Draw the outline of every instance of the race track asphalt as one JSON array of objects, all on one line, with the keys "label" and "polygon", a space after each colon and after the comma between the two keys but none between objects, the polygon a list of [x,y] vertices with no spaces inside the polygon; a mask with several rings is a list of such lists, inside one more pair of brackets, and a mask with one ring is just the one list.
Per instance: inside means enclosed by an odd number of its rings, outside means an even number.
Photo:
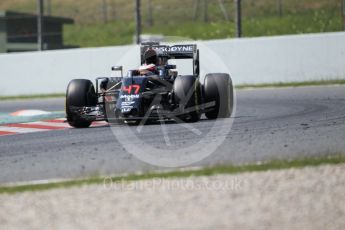
[{"label": "race track asphalt", "polygon": [[[232,128],[229,133],[224,134],[225,140],[212,155],[189,166],[208,166],[220,164],[241,164],[276,159],[292,159],[298,157],[345,153],[345,86],[326,86],[324,87],[307,87],[293,88],[237,90],[237,107]],[[157,170],[164,170],[165,168],[151,165],[140,160],[127,152],[123,146],[113,134],[110,127],[98,127],[86,129],[73,129],[6,136],[0,137],[0,183],[25,182],[30,181],[56,179],[67,179],[101,175],[110,175]],[[178,124],[171,123],[166,125],[162,128],[159,124],[144,126],[140,139],[159,148],[167,148],[163,133],[164,129],[176,145],[194,143],[198,137],[193,133],[183,128]],[[51,111],[64,110],[64,99],[45,99],[43,100],[9,101],[0,102],[0,112],[11,112],[22,109],[39,109]],[[214,122],[204,119],[200,122],[191,125],[196,129],[206,134],[214,125],[221,125],[221,121]],[[138,127],[130,127],[134,132]],[[121,125],[114,128],[122,129]]]}]

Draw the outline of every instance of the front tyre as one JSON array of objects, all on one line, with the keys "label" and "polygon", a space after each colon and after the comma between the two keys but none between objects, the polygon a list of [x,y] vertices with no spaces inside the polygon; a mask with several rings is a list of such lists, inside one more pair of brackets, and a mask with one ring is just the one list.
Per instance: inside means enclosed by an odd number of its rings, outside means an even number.
[{"label": "front tyre", "polygon": [[186,76],[178,76],[175,80],[173,88],[174,92],[174,97],[175,103],[180,105],[186,113],[180,116],[179,116],[183,121],[188,122],[195,122],[199,121],[201,116],[199,107],[201,94],[200,85],[198,79],[194,76],[188,75]]},{"label": "front tyre", "polygon": [[90,126],[92,122],[88,120],[84,119],[78,114],[72,111],[73,107],[79,108],[96,106],[97,102],[97,96],[93,84],[90,80],[82,79],[75,79],[70,82],[67,88],[66,95],[66,109],[67,121],[72,127],[79,128],[86,128]]},{"label": "front tyre", "polygon": [[234,98],[233,93],[233,86],[231,78],[229,74],[221,73],[215,73],[211,74],[207,74],[204,81],[204,97],[206,103],[213,103],[213,106],[207,109],[205,115],[208,119],[227,118],[231,116],[233,109],[233,102]]}]

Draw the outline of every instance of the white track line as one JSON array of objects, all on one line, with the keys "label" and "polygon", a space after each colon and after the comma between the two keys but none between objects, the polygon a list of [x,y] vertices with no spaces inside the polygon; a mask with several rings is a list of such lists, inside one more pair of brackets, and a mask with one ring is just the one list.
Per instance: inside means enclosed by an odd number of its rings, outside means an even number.
[{"label": "white track line", "polygon": [[66,118],[59,118],[55,119],[52,120],[65,121],[66,121]]},{"label": "white track line", "polygon": [[48,131],[50,130],[44,129],[28,128],[11,127],[1,126],[0,127],[0,131],[8,132],[19,133],[30,133],[37,132]]},{"label": "white track line", "polygon": [[41,121],[37,121],[39,122],[35,122],[25,123],[28,124],[42,125],[45,126],[58,127],[67,128],[73,128],[67,123],[63,123],[51,122]]},{"label": "white track line", "polygon": [[[36,128],[24,127],[15,127],[5,126],[7,125],[1,126],[0,124],[0,132],[11,132],[8,134],[0,134],[0,136],[13,135],[27,133],[31,133],[48,131],[59,130],[66,130],[72,128],[67,122],[53,122],[56,121],[64,121],[67,119],[63,118],[57,118],[59,119],[54,119],[50,121],[41,121],[24,123],[20,123],[18,124],[33,125],[40,125],[46,127],[45,129]],[[95,127],[106,126],[108,125],[108,123],[104,121],[98,121],[92,123],[91,127]],[[48,128],[51,127],[51,129]],[[57,129],[60,128],[62,129]]]},{"label": "white track line", "polygon": [[108,123],[104,121],[95,121],[97,122],[93,122],[92,124],[93,128],[95,126],[103,126],[108,125]]}]

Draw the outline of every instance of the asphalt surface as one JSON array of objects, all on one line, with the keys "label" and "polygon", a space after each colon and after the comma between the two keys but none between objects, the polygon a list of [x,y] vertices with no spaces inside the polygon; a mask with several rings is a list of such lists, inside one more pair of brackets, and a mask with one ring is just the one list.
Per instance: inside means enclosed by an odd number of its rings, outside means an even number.
[{"label": "asphalt surface", "polygon": [[[289,159],[306,156],[345,153],[345,86],[329,86],[327,87],[313,87],[245,90],[237,91],[237,107],[232,128],[229,133],[220,133],[225,139],[213,154],[202,160],[189,166],[208,166],[220,164],[241,164],[276,159]],[[74,129],[0,137],[0,183],[17,182],[23,182],[35,180],[60,179],[75,178],[100,175],[110,175],[166,169],[145,163],[126,151],[124,147],[113,134],[110,127],[99,127],[87,129]],[[158,148],[168,148],[173,149],[185,144],[195,144],[199,136],[187,129],[183,129],[180,124],[166,124],[163,129],[160,125],[145,125],[139,139]],[[49,99],[44,100],[0,102],[0,112],[11,112],[22,109],[64,110],[64,99]],[[215,122],[204,119],[200,122],[191,126],[205,134],[213,127],[222,125],[221,121]],[[162,132],[168,133],[173,146],[167,146]],[[132,131],[136,131],[137,127],[129,127]],[[180,150],[176,150],[177,156]]]},{"label": "asphalt surface", "polygon": [[29,110],[34,110],[39,109],[37,110],[52,111],[60,111],[64,110],[64,99],[60,98],[52,98],[48,99],[41,99],[21,100],[15,100],[11,101],[11,100],[0,101],[0,112],[3,113],[9,113],[24,109]]}]

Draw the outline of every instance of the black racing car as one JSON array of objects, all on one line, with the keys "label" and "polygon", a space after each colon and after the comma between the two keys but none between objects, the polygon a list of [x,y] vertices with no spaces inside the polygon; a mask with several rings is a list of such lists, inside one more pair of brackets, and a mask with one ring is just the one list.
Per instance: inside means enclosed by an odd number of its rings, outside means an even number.
[{"label": "black racing car", "polygon": [[[67,120],[70,125],[77,128],[85,128],[90,126],[93,121],[122,122],[130,124],[144,124],[149,121],[174,120],[178,122],[197,122],[203,113],[209,119],[226,118],[230,117],[233,109],[233,89],[231,77],[226,73],[215,73],[207,74],[201,83],[200,76],[199,50],[196,45],[182,45],[168,46],[155,43],[147,43],[141,45],[141,62],[145,67],[150,63],[146,63],[150,58],[150,62],[156,62],[151,67],[143,71],[139,69],[131,70],[124,77],[122,66],[112,68],[112,70],[121,72],[121,77],[108,77],[96,78],[96,88],[90,80],[82,79],[72,80],[67,87],[66,98],[66,110]],[[178,75],[175,65],[168,64],[170,59],[193,59],[193,73],[189,75]]]}]

